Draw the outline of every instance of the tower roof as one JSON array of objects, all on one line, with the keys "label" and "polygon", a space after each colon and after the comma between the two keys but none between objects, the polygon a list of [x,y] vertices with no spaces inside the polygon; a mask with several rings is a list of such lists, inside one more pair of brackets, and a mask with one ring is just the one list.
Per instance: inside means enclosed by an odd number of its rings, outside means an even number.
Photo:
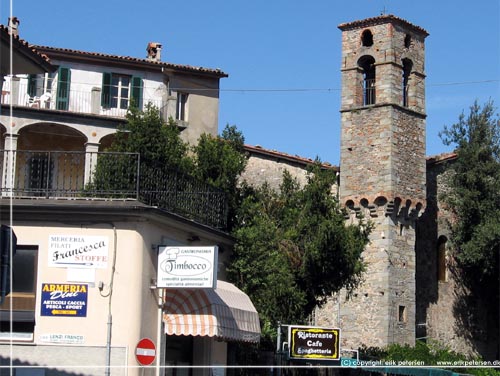
[{"label": "tower roof", "polygon": [[356,29],[387,23],[395,23],[400,25],[406,28],[412,29],[416,33],[422,34],[426,37],[430,34],[424,29],[392,14],[387,15],[382,15],[375,17],[340,24],[338,27],[341,31]]}]

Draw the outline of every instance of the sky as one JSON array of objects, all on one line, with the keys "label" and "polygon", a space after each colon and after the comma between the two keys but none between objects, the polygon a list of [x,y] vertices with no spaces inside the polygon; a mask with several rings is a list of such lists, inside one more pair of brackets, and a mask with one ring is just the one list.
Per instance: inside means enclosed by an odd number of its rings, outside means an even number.
[{"label": "sky", "polygon": [[491,98],[500,107],[500,0],[314,0],[184,0],[180,1],[158,0],[87,0],[83,1],[29,0],[0,0],[0,23],[6,24],[10,14],[20,19],[20,37],[34,44],[142,58],[146,58],[146,44],[151,41],[163,43],[162,60],[171,63],[221,69],[230,76],[221,80],[219,124],[220,132],[227,124],[234,125],[243,133],[247,144],[331,163],[338,166],[340,155],[340,77],[341,35],[338,24],[385,14],[393,14],[427,30],[425,71],[426,75],[427,156],[451,151],[453,147],[444,145],[438,135],[444,126],[455,123],[462,112],[466,114],[476,99],[482,105]]}]

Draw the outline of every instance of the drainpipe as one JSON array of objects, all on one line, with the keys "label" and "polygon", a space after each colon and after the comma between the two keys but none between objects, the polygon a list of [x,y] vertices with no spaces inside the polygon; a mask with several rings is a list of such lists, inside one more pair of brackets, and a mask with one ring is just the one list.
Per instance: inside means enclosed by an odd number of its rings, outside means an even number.
[{"label": "drainpipe", "polygon": [[[114,277],[116,267],[117,247],[117,231],[115,226],[112,222],[111,225],[113,230],[114,238],[112,267],[109,285],[109,292],[105,295],[101,294],[102,297],[108,297],[108,311],[107,330],[106,351],[106,355],[105,376],[110,376],[111,364],[111,349],[112,327],[112,297]],[[103,285],[101,281],[99,284],[99,290],[102,291]]]}]

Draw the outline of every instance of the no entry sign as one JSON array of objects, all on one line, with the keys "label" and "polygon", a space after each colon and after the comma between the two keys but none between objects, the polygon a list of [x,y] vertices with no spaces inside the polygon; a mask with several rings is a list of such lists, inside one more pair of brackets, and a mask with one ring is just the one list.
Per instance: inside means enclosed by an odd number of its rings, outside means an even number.
[{"label": "no entry sign", "polygon": [[137,362],[141,365],[146,366],[150,365],[154,362],[156,355],[156,351],[155,344],[148,338],[142,338],[138,343],[136,347],[135,353]]}]

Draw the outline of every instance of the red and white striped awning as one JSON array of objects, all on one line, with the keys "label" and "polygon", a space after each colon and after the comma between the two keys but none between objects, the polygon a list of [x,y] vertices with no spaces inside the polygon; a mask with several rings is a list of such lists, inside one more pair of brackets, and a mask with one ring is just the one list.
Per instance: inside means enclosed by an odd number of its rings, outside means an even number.
[{"label": "red and white striped awning", "polygon": [[227,282],[217,281],[217,289],[186,289],[166,290],[164,297],[164,311],[163,316],[166,335],[185,335],[217,337],[226,340],[252,342],[258,342],[260,338],[260,327],[258,315],[249,297],[235,286]]}]

